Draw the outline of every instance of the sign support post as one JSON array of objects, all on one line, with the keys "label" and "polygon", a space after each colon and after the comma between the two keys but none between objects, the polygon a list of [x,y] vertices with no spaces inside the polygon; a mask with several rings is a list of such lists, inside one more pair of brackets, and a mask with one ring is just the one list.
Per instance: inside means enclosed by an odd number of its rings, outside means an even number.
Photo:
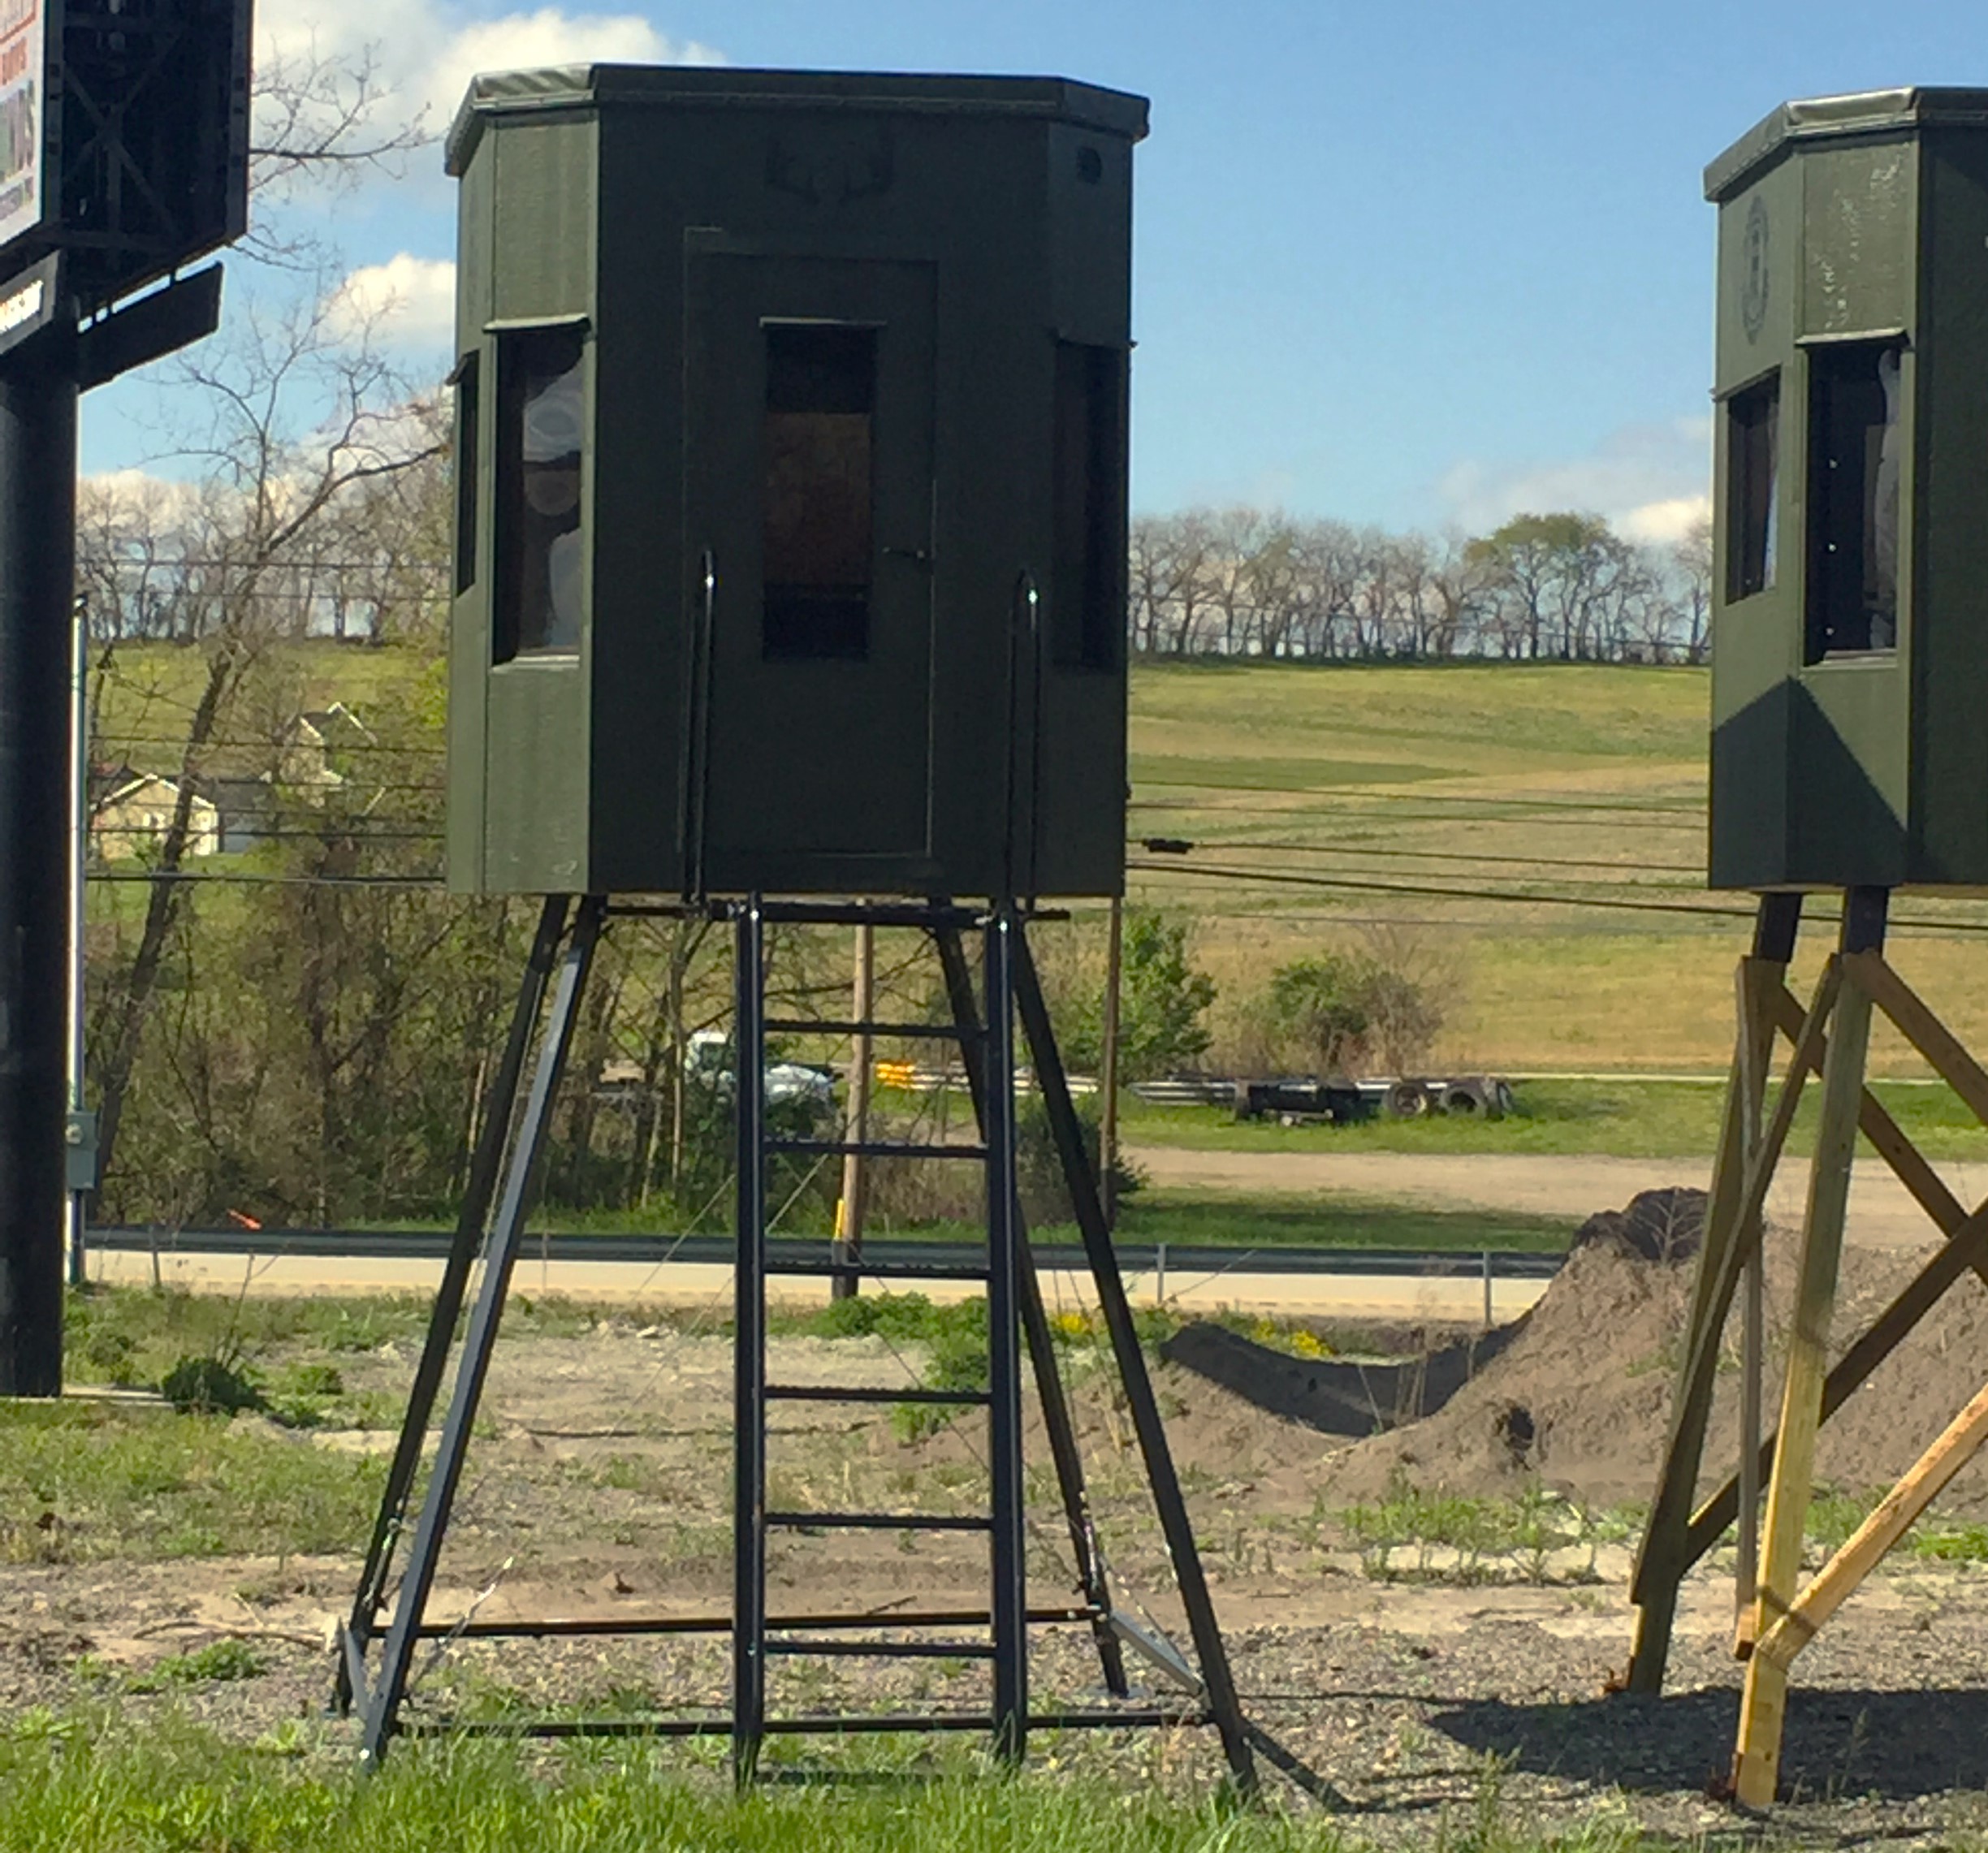
[{"label": "sign support post", "polygon": [[61,1391],[62,1339],[67,972],[66,767],[78,399],[74,323],[60,315],[0,357],[0,1396],[56,1397]]}]

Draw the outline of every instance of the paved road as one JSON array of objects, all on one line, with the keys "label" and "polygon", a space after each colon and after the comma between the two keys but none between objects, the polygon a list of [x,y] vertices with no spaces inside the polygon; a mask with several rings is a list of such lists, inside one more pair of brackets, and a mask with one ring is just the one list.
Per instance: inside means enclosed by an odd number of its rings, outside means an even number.
[{"label": "paved road", "polygon": [[[1485,1291],[1480,1280],[1392,1276],[1356,1277],[1232,1272],[1186,1276],[1170,1270],[1163,1285],[1151,1274],[1129,1276],[1128,1290],[1135,1304],[1153,1304],[1163,1286],[1168,1304],[1202,1313],[1226,1307],[1306,1317],[1471,1322],[1482,1318]],[[162,1281],[193,1291],[270,1294],[321,1293],[432,1294],[441,1275],[439,1260],[287,1256],[271,1258],[168,1253],[159,1259]],[[721,1264],[539,1262],[527,1255],[512,1277],[514,1293],[551,1294],[620,1304],[727,1306],[732,1293],[732,1269]],[[91,1278],[138,1285],[152,1279],[152,1259],[141,1252],[99,1250],[89,1257]],[[1493,1317],[1502,1323],[1528,1308],[1546,1288],[1545,1280],[1498,1280],[1493,1282]],[[1052,1309],[1088,1303],[1087,1277],[1058,1270],[1044,1275],[1045,1295]],[[769,1296],[790,1304],[820,1303],[828,1297],[825,1283],[779,1278],[769,1282]],[[983,1290],[970,1284],[934,1282],[918,1287],[935,1302],[965,1298]]]},{"label": "paved road", "polygon": [[[1598,1210],[1622,1207],[1639,1190],[1674,1186],[1708,1186],[1710,1159],[1653,1160],[1610,1157],[1312,1151],[1220,1152],[1139,1145],[1126,1153],[1159,1187],[1196,1187],[1261,1193],[1342,1193],[1445,1208],[1483,1208],[1581,1220]],[[1861,1153],[1853,1170],[1847,1238],[1860,1246],[1915,1250],[1936,1237],[1934,1227],[1879,1159]],[[1800,1223],[1808,1184],[1808,1161],[1788,1159],[1779,1168],[1767,1203],[1769,1216],[1791,1225]],[[1947,1163],[1935,1167],[1962,1202],[1972,1207],[1988,1194],[1988,1164]]]}]

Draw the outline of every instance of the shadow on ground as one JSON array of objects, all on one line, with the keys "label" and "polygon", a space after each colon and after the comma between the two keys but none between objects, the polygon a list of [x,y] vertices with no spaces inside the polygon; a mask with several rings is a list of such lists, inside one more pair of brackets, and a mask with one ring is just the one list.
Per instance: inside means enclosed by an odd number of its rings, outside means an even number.
[{"label": "shadow on ground", "polygon": [[[1731,1689],[1706,1689],[1653,1698],[1623,1695],[1586,1702],[1517,1704],[1492,1700],[1460,1701],[1432,1717],[1434,1727],[1472,1751],[1493,1754],[1525,1772],[1643,1791],[1701,1788],[1724,1777],[1731,1763],[1739,1695]],[[1791,1695],[1782,1764],[1782,1795],[1796,1800],[1856,1796],[1904,1801],[1955,1789],[1988,1789],[1988,1691],[1798,1690]]]}]

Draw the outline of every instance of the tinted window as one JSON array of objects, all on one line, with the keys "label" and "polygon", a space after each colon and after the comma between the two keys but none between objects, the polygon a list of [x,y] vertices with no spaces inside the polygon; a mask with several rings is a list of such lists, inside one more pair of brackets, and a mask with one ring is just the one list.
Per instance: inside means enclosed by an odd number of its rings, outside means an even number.
[{"label": "tinted window", "polygon": [[1778,545],[1778,376],[1731,397],[1727,405],[1727,599],[1735,602],[1771,589],[1775,582]]},{"label": "tinted window", "polygon": [[478,356],[473,353],[463,358],[456,376],[456,421],[453,458],[456,495],[455,589],[460,594],[474,584],[477,572],[478,461],[479,455]]},{"label": "tinted window", "polygon": [[832,324],[771,324],[767,328],[767,395],[763,438],[763,652],[767,658],[863,658],[868,649],[873,550],[873,464],[877,330]]},{"label": "tinted window", "polygon": [[1807,659],[1813,662],[1832,654],[1894,649],[1898,623],[1899,482],[1902,437],[1902,351],[1896,341],[1850,343],[1817,348],[1810,352],[1809,566],[1807,604]]},{"label": "tinted window", "polygon": [[1051,620],[1053,660],[1064,666],[1107,669],[1116,666],[1125,621],[1126,536],[1126,357],[1122,350],[1070,343],[1057,343],[1054,420],[1054,555]]},{"label": "tinted window", "polygon": [[585,417],[582,340],[576,329],[512,330],[499,338],[496,510],[498,564],[494,635],[495,659],[503,661],[523,653],[577,651],[581,638],[583,554],[581,460]]}]

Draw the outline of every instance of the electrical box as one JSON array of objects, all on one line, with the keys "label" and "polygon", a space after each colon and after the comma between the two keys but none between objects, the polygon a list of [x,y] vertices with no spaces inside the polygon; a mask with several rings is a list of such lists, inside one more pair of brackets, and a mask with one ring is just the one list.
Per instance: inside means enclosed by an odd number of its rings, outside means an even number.
[{"label": "electrical box", "polygon": [[1988,91],[1917,88],[1790,104],[1774,112],[1708,168],[1705,190],[1718,207],[1710,870],[1713,886],[1760,890],[1851,886],[1988,887],[1988,732],[1977,706],[1988,678]]},{"label": "electrical box", "polygon": [[1064,80],[593,65],[478,77],[452,127],[447,160],[460,185],[455,577],[451,643],[448,856],[452,886],[489,892],[1105,895],[1122,887],[1125,793],[1125,601],[1131,151],[1147,125],[1143,99]]}]

